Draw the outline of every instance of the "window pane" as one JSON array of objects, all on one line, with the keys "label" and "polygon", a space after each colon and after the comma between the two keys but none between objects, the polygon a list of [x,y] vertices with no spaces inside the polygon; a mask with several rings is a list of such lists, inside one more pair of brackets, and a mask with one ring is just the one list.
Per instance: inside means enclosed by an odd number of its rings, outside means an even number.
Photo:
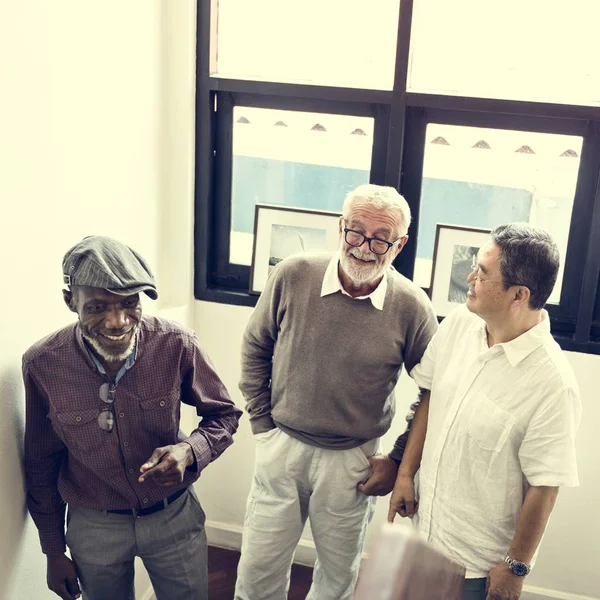
[{"label": "window pane", "polygon": [[469,0],[415,0],[411,41],[411,58],[408,87],[412,91],[527,100],[540,100],[559,103],[600,105],[600,70],[598,66],[597,24],[600,18],[600,2],[596,0],[572,0],[567,4],[542,0],[497,0],[493,1]]},{"label": "window pane", "polygon": [[340,212],[345,195],[359,185],[369,182],[374,122],[373,118],[253,108],[236,106],[233,115],[232,213],[231,226],[230,263],[251,265],[255,204],[260,203]]},{"label": "window pane", "polygon": [[221,76],[282,82],[307,83],[392,90],[393,82],[399,7],[399,0],[306,0],[299,2],[276,0],[218,0],[217,49],[217,73]]},{"label": "window pane", "polygon": [[424,288],[430,285],[436,228],[437,223],[490,228],[509,222],[526,222],[543,228],[551,234],[559,247],[561,258],[559,277],[549,302],[559,303],[568,237],[582,144],[582,137],[482,128],[430,124],[427,129],[421,197],[415,281]]}]

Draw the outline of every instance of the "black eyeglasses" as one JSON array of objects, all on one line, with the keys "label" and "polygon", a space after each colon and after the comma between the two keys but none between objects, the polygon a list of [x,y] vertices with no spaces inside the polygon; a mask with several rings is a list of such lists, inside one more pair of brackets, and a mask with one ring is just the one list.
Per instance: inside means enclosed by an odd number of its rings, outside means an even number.
[{"label": "black eyeglasses", "polygon": [[114,428],[114,415],[112,407],[115,399],[116,387],[113,383],[105,382],[100,386],[99,395],[102,401],[108,405],[108,406],[102,409],[98,417],[98,424],[103,431],[112,432]]},{"label": "black eyeglasses", "polygon": [[387,241],[376,237],[368,237],[357,231],[346,228],[344,228],[345,242],[352,247],[360,247],[365,241],[368,242],[369,248],[372,252],[378,255],[383,255],[387,253],[389,249],[395,245],[401,238],[398,238],[392,242]]}]

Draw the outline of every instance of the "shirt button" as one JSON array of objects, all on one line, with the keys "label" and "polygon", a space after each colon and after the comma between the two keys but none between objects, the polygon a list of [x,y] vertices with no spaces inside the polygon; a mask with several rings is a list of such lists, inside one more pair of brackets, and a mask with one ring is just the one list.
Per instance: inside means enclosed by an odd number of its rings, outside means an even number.
[{"label": "shirt button", "polygon": [[120,417],[124,417],[124,412],[122,412],[120,413],[119,414]]},{"label": "shirt button", "polygon": [[146,503],[144,504],[148,503],[148,498],[144,498],[143,501],[143,503]]},{"label": "shirt button", "polygon": [[126,447],[128,446],[128,442],[126,440],[124,443],[125,448]]},{"label": "shirt button", "polygon": [[129,469],[129,473],[131,474],[135,471],[133,469]]},{"label": "shirt button", "polygon": [[76,422],[80,422],[82,420],[81,416],[78,416],[75,418]]},{"label": "shirt button", "polygon": [[161,407],[165,406],[165,401],[162,401],[159,403]]}]

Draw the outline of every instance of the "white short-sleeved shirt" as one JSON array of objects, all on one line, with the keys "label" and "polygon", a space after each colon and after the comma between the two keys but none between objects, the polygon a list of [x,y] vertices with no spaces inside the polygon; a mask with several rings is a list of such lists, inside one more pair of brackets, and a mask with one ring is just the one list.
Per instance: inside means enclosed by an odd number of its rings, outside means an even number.
[{"label": "white short-sleeved shirt", "polygon": [[575,446],[575,433],[580,421],[581,407],[578,389],[572,370],[560,348],[551,335],[548,315],[544,310],[542,323],[510,342],[488,347],[484,321],[462,306],[445,319],[431,341],[421,361],[410,374],[419,386],[431,391],[427,434],[417,484],[419,507],[413,521],[420,535],[453,560],[467,568],[467,577],[482,577],[503,560],[513,538],[520,509],[528,486],[578,486]]}]

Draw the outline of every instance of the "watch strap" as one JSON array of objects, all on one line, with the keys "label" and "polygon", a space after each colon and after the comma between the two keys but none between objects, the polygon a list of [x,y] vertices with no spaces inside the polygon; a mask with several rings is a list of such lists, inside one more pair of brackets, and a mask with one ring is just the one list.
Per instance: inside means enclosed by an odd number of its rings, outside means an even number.
[{"label": "watch strap", "polygon": [[512,558],[507,554],[505,555],[504,561],[509,567],[514,575],[521,577],[523,577],[529,574],[531,570],[531,566],[527,564]]}]

